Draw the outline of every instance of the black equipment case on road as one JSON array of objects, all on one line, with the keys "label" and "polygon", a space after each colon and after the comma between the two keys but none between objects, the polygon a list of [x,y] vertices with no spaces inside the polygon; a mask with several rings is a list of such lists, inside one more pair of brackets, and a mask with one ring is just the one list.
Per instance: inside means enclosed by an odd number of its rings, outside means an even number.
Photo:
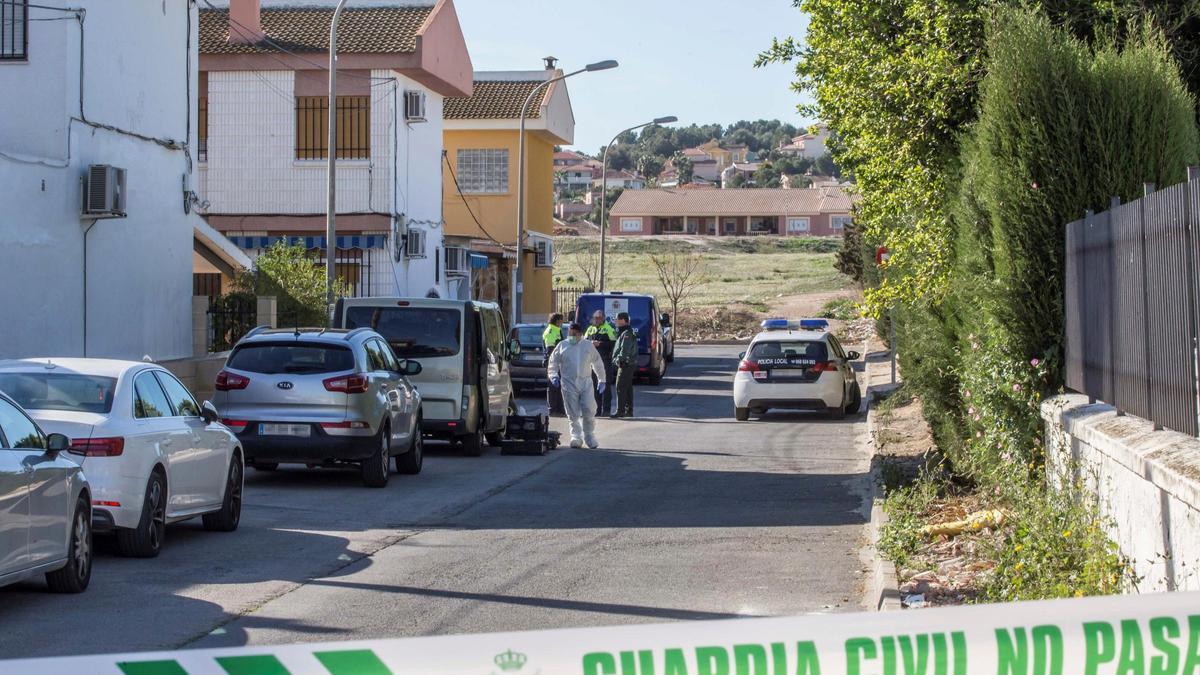
[{"label": "black equipment case on road", "polygon": [[530,415],[513,414],[507,418],[505,439],[501,443],[501,455],[543,455],[547,452],[558,447],[560,434],[549,430],[549,419],[546,414]]}]

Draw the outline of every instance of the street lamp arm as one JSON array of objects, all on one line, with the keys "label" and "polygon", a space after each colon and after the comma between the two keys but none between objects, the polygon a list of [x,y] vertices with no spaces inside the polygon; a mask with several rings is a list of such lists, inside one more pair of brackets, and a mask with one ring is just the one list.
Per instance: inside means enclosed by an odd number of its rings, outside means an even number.
[{"label": "street lamp arm", "polygon": [[589,64],[581,69],[553,77],[538,84],[527,96],[520,110],[518,149],[517,227],[516,246],[517,251],[512,288],[512,326],[521,322],[523,299],[525,220],[526,201],[525,196],[525,149],[526,119],[528,107],[537,95],[552,84],[582,73],[610,69],[619,66],[615,59]]},{"label": "street lamp arm", "polygon": [[599,282],[599,291],[604,293],[605,287],[606,238],[608,225],[607,220],[607,163],[609,151],[621,136],[645,127],[653,125],[677,122],[677,116],[665,116],[631,127],[620,132],[605,146],[602,159],[601,190],[601,209],[599,223],[601,234],[599,268],[598,272]]}]

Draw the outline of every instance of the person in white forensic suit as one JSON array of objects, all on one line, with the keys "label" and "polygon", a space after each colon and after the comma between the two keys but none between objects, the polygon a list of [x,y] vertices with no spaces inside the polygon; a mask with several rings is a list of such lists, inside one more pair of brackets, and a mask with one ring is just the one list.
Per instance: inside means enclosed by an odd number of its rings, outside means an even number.
[{"label": "person in white forensic suit", "polygon": [[[569,326],[568,338],[559,343],[551,354],[548,364],[548,376],[553,386],[561,388],[565,410],[570,423],[571,447],[579,448],[585,444],[594,450],[599,444],[594,434],[596,407],[595,391],[604,392],[606,375],[603,359],[591,341],[583,339],[583,327],[576,322]],[[597,377],[598,386],[593,390],[592,373]]]}]

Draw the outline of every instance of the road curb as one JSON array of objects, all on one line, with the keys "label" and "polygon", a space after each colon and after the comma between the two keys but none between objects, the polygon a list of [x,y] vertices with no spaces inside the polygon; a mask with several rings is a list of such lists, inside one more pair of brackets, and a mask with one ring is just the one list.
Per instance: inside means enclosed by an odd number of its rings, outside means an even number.
[{"label": "road curb", "polygon": [[[893,562],[885,558],[880,552],[879,542],[883,528],[888,518],[883,506],[885,496],[880,456],[875,453],[876,423],[876,402],[881,395],[893,389],[894,385],[871,387],[871,364],[869,362],[864,370],[868,384],[864,397],[867,408],[867,426],[868,442],[872,448],[872,465],[870,477],[870,489],[871,509],[868,527],[870,546],[873,551],[870,576],[867,586],[867,604],[877,611],[894,611],[902,609],[896,568]],[[869,342],[865,341],[861,352],[865,355],[869,353]]]}]

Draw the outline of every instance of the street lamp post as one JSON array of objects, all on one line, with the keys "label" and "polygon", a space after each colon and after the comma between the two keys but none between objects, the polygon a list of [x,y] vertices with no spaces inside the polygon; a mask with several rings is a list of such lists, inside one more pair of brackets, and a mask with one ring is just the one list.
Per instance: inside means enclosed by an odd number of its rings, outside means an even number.
[{"label": "street lamp post", "polygon": [[335,300],[334,296],[336,252],[336,171],[337,133],[336,94],[337,40],[337,30],[341,14],[348,0],[339,0],[333,15],[330,28],[328,83],[328,103],[327,176],[326,260],[327,309],[331,318]]},{"label": "street lamp post", "polygon": [[658,117],[652,121],[634,126],[619,132],[605,148],[602,160],[601,193],[601,209],[599,221],[601,232],[599,269],[598,273],[599,281],[599,291],[603,292],[605,288],[605,260],[607,225],[606,199],[607,195],[607,160],[609,151],[619,138],[625,134],[648,126],[673,123],[679,119],[675,116]]},{"label": "street lamp post", "polygon": [[517,253],[513,287],[512,325],[520,324],[523,299],[523,289],[525,221],[525,183],[526,179],[525,154],[525,138],[526,116],[528,107],[535,97],[547,87],[554,83],[582,73],[600,71],[618,67],[618,62],[614,60],[606,60],[590,64],[581,69],[546,80],[533,89],[529,94],[521,107],[520,120],[518,162],[518,203],[516,247]]}]

